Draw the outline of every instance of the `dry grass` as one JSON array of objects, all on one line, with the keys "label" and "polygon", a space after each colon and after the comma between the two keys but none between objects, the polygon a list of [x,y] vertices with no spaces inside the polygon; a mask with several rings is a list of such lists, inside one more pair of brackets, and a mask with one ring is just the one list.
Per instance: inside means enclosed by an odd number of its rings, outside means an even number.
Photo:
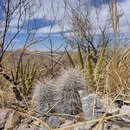
[{"label": "dry grass", "polygon": [[[112,55],[107,52],[106,52],[105,56],[102,61],[100,68],[103,68],[97,73],[100,73],[98,81],[96,85],[97,86],[99,86],[98,93],[102,95],[103,93],[105,94],[107,90],[107,94],[110,96],[113,96],[117,94],[123,86],[125,92],[130,91],[129,89],[130,79],[130,68],[129,70],[130,62],[130,49],[128,46],[127,48],[119,50],[118,57],[118,65],[116,69],[113,69],[113,62]],[[35,79],[40,79],[48,77],[52,77],[52,78],[58,75],[62,67],[63,68],[69,68],[67,67],[72,65],[70,63],[69,65],[68,55],[67,57],[66,53],[63,53],[58,55],[53,59],[55,64],[53,66],[53,71],[52,73],[51,57],[47,56],[42,55],[44,54],[37,55],[31,56],[33,55],[25,55],[23,58],[23,64],[25,64],[29,61],[34,62],[37,64],[37,71],[38,71],[36,76]],[[18,59],[19,56],[17,55],[13,55],[9,57],[3,65],[4,65],[5,71],[7,74],[11,76],[11,71],[15,73]],[[7,81],[4,79],[2,75],[0,75],[1,80],[0,83],[1,89],[3,92],[6,87],[6,92],[8,93],[8,91],[7,90],[10,89],[11,84]],[[78,56],[76,52],[74,53],[70,53],[71,56],[75,65],[77,66],[78,64]],[[88,86],[88,79],[89,77],[86,71],[85,70],[86,81]],[[85,56],[83,53],[83,58],[85,61]],[[61,60],[60,62],[58,59],[59,57]],[[58,64],[57,62],[58,60]],[[52,75],[53,73],[53,77]]]}]

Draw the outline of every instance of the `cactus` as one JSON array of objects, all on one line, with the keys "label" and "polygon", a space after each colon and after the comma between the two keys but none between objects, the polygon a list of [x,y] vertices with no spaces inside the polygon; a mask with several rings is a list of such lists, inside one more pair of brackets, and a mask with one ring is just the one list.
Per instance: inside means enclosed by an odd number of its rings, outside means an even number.
[{"label": "cactus", "polygon": [[49,80],[44,81],[46,82],[41,81],[37,81],[37,83],[35,83],[35,87],[33,93],[33,105],[34,109],[37,113],[37,115],[41,115],[46,113],[54,104],[52,103],[56,102],[55,99],[55,86],[54,81],[49,79]]},{"label": "cactus", "polygon": [[86,89],[85,84],[85,82],[83,76],[81,74],[80,69],[76,67],[75,69],[71,68],[67,70],[62,71],[61,75],[57,80],[56,84],[57,88],[57,96],[60,102],[58,103],[57,107],[57,111],[60,113],[70,114],[75,115],[80,113],[81,111],[82,113],[82,106],[79,93],[77,92],[80,90],[84,90]]},{"label": "cactus", "polygon": [[53,110],[58,113],[75,115],[80,113],[81,111],[82,113],[82,106],[79,93],[77,92],[80,90],[86,90],[85,83],[83,76],[82,76],[79,68],[77,66],[76,68],[72,68],[65,70],[63,70],[60,76],[55,80],[50,80],[45,83],[39,82],[36,85],[34,90],[33,103],[35,111],[36,111],[42,114],[48,111],[53,106],[57,103]]}]

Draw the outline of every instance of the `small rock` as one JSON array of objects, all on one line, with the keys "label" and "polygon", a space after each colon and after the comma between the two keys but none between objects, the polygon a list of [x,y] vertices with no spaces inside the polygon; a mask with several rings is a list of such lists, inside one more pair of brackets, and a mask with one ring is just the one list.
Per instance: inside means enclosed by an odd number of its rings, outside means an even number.
[{"label": "small rock", "polygon": [[28,124],[21,124],[19,128],[16,130],[48,130],[48,128],[47,128],[42,125],[41,125],[38,127],[34,125],[33,125],[29,127],[28,128]]},{"label": "small rock", "polygon": [[[48,130],[48,128],[42,125],[40,125],[38,129],[33,129],[34,130]],[[31,130],[32,130],[32,129],[31,129]]]},{"label": "small rock", "polygon": [[79,90],[78,93],[80,94],[80,98],[82,98],[88,96],[88,92],[84,90]]},{"label": "small rock", "polygon": [[126,127],[121,127],[118,125],[112,124],[111,129],[109,130],[130,130],[130,128]]},{"label": "small rock", "polygon": [[6,121],[6,120],[11,112],[13,110],[9,109],[0,109],[0,129],[3,129],[5,125]]},{"label": "small rock", "polygon": [[7,118],[9,113],[13,110],[9,109],[0,109],[0,121]]},{"label": "small rock", "polygon": [[121,107],[120,113],[121,113],[124,114],[122,113],[130,114],[130,106],[124,105]]},{"label": "small rock", "polygon": [[[28,130],[27,126],[28,128],[28,124],[22,123],[24,124],[22,124],[16,129],[19,130]],[[30,130],[31,130],[31,129],[30,128]]]},{"label": "small rock", "polygon": [[21,121],[21,115],[15,111],[13,111],[9,116],[5,125],[5,130],[7,130],[15,128],[17,125],[18,127],[18,125]]},{"label": "small rock", "polygon": [[52,128],[56,128],[60,127],[61,123],[60,119],[56,116],[51,116],[50,118],[49,116],[48,125]]},{"label": "small rock", "polygon": [[90,126],[91,125],[85,125],[87,126],[83,126],[75,127],[74,130],[89,130]]}]

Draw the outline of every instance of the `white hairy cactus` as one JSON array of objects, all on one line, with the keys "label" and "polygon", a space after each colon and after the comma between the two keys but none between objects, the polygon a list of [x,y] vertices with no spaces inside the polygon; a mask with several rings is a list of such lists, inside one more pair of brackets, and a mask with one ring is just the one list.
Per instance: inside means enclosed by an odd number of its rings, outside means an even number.
[{"label": "white hairy cactus", "polygon": [[51,107],[57,103],[55,110],[57,113],[61,113],[70,114],[74,115],[79,113],[82,112],[82,106],[79,93],[77,92],[80,90],[86,90],[84,78],[80,72],[80,70],[77,66],[77,68],[70,68],[62,71],[61,75],[55,80],[50,80],[45,83],[39,81],[36,85],[34,89],[33,102],[34,108],[36,112],[42,113],[47,112]]},{"label": "white hairy cactus", "polygon": [[53,80],[48,80],[46,81],[37,81],[37,83],[35,83],[35,87],[33,93],[33,102],[34,110],[41,115],[49,110],[52,106],[56,99],[54,98],[56,93],[55,90],[55,84]]},{"label": "white hairy cactus", "polygon": [[82,106],[79,93],[77,92],[80,90],[85,90],[86,88],[85,86],[85,82],[82,74],[81,73],[80,69],[78,67],[76,68],[70,68],[66,70],[63,70],[61,74],[57,80],[56,82],[57,90],[57,96],[59,100],[59,102],[57,106],[57,111],[60,113],[70,114],[74,115],[79,113],[82,112]]}]

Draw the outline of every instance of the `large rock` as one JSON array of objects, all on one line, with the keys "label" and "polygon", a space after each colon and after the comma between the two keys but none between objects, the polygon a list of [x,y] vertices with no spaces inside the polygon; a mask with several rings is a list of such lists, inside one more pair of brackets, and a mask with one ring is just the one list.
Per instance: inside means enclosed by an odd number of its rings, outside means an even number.
[{"label": "large rock", "polygon": [[103,116],[104,112],[105,112],[105,108],[103,108],[102,103],[101,103],[99,98],[98,98],[96,94],[88,94],[90,95],[81,98],[83,112],[84,112],[86,116],[85,115],[85,120],[88,120],[97,119]]}]

